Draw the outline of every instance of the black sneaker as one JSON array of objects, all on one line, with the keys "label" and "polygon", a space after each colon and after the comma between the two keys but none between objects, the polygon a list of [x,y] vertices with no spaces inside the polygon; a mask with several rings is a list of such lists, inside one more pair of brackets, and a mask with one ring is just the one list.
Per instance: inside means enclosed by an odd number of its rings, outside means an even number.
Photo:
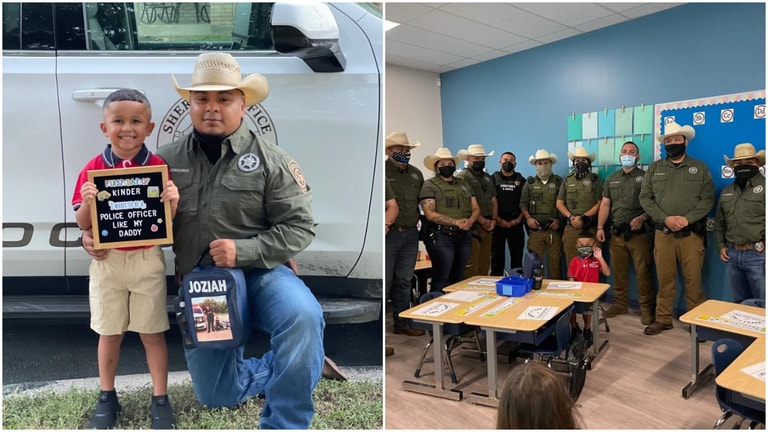
[{"label": "black sneaker", "polygon": [[152,420],[152,429],[174,429],[176,426],[176,419],[173,413],[171,405],[166,394],[161,396],[152,396],[152,402],[150,407]]},{"label": "black sneaker", "polygon": [[589,329],[585,329],[583,333],[583,336],[585,340],[587,349],[593,345],[593,335],[591,330]]},{"label": "black sneaker", "polygon": [[91,418],[89,427],[92,429],[110,429],[114,428],[117,416],[117,415],[121,410],[121,406],[118,402],[116,392],[114,389],[110,391],[101,391],[93,416]]},{"label": "black sneaker", "polygon": [[575,327],[571,327],[571,340],[573,340],[578,334],[582,334],[582,331],[578,325]]}]

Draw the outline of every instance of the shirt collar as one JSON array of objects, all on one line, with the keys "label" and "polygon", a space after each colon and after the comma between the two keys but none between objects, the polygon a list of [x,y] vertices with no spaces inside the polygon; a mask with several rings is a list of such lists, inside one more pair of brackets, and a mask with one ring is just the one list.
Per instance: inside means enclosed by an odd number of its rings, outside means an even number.
[{"label": "shirt collar", "polygon": [[126,168],[134,166],[144,166],[148,164],[151,158],[152,153],[147,148],[145,144],[143,144],[138,154],[131,160],[124,160],[115,155],[111,148],[111,144],[107,144],[105,149],[101,156],[104,163],[108,168]]}]

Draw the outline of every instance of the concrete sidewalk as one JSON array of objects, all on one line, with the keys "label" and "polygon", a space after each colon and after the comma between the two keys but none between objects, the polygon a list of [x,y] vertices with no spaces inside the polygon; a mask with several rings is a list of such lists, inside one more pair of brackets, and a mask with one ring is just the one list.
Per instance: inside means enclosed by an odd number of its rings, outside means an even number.
[{"label": "concrete sidewalk", "polygon": [[[92,390],[99,390],[99,378],[92,378],[13,384],[3,385],[3,397],[24,396],[30,396],[40,393],[51,392],[58,393],[65,392],[73,388]],[[381,367],[339,367],[349,381],[383,381],[383,372]],[[149,390],[151,386],[151,378],[149,374],[116,376],[115,386],[118,391],[135,390],[145,387]],[[192,380],[187,370],[178,372],[169,372],[168,381],[168,386],[179,384],[188,383]]]}]

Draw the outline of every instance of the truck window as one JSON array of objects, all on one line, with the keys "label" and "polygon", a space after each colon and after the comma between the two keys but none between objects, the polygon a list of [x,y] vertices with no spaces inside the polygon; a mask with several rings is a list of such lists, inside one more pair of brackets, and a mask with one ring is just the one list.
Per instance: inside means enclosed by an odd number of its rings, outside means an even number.
[{"label": "truck window", "polygon": [[270,31],[270,16],[273,3],[177,3],[86,3],[84,9],[86,30],[89,50],[111,51],[116,50],[152,51],[261,50],[273,50]]},{"label": "truck window", "polygon": [[51,50],[55,49],[54,40],[54,30],[53,9],[51,3],[3,3],[3,50]]}]

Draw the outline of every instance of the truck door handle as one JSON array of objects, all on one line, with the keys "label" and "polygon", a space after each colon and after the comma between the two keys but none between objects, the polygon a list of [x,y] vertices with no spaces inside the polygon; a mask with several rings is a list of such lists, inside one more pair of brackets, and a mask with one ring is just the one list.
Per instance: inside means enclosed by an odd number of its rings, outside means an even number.
[{"label": "truck door handle", "polygon": [[104,100],[110,94],[119,89],[87,89],[85,90],[77,90],[73,91],[72,96],[73,100],[85,102],[97,102],[100,100]]}]

